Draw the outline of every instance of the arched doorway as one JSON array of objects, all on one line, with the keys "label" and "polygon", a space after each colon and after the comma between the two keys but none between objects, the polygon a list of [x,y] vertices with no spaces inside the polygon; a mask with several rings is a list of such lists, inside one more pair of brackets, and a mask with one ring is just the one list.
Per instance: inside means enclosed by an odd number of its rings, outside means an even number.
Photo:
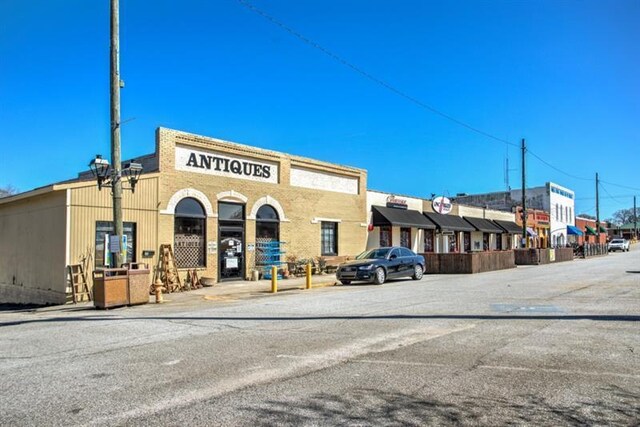
[{"label": "arched doorway", "polygon": [[201,268],[206,266],[205,244],[206,236],[206,215],[203,207],[198,200],[191,198],[183,198],[176,206],[174,214],[174,253],[176,266],[179,268]]}]

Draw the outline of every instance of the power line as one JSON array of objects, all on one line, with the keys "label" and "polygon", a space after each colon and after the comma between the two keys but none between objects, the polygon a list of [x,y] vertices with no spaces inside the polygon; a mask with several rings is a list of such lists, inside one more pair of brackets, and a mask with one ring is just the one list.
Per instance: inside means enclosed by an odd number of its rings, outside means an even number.
[{"label": "power line", "polygon": [[601,179],[601,183],[603,182],[609,185],[612,185],[621,188],[640,191],[640,188],[626,186],[609,182],[607,181],[602,181]]},{"label": "power line", "polygon": [[[519,144],[501,138],[477,128],[465,122],[439,110],[432,106],[425,103],[418,99],[395,87],[381,78],[377,77],[314,41],[260,9],[246,0],[236,0],[239,4],[270,22],[290,34],[304,43],[318,50],[329,57],[360,75],[418,106],[450,121],[471,131],[491,139],[505,144],[511,146],[520,148]],[[527,151],[537,160],[554,170],[564,175],[577,180],[586,181],[591,181],[592,178],[580,177],[567,172],[551,164],[543,159],[527,148]],[[638,188],[628,187],[612,183],[607,184],[625,188],[640,191]]]},{"label": "power line", "polygon": [[602,185],[602,181],[600,181],[600,186],[611,199],[624,206],[625,204],[610,194],[606,188]]},{"label": "power line", "polygon": [[560,169],[549,163],[536,154],[529,150],[527,151],[535,158],[544,164],[553,169],[565,175],[578,180],[589,181],[593,180],[590,178],[579,177],[575,175],[573,175]]},{"label": "power line", "polygon": [[519,147],[519,145],[481,130],[433,107],[406,93],[350,62],[321,45],[298,32],[245,0],[236,0],[243,6],[259,15],[289,33],[303,42],[316,49],[345,66],[351,69],[366,78],[424,109],[440,116],[467,129],[494,140],[512,146]]}]

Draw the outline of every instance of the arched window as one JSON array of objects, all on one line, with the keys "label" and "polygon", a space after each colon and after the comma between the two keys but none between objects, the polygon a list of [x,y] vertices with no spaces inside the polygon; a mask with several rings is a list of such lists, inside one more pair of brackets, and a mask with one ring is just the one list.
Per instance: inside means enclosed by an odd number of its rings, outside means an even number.
[{"label": "arched window", "polygon": [[255,218],[259,221],[269,221],[274,222],[272,221],[278,222],[279,220],[278,214],[276,210],[272,206],[268,205],[262,205],[258,210]]},{"label": "arched window", "polygon": [[191,198],[184,198],[176,205],[174,216],[174,253],[176,266],[180,268],[193,268],[206,266],[205,246],[206,232],[206,215],[203,207],[198,200]]},{"label": "arched window", "polygon": [[279,240],[279,217],[277,212],[271,205],[263,205],[258,210],[256,216],[256,243],[264,243]]}]

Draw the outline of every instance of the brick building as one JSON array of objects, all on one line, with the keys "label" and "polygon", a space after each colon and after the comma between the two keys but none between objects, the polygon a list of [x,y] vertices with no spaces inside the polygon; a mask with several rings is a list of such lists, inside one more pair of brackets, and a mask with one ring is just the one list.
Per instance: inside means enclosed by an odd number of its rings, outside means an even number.
[{"label": "brick building", "polygon": [[[160,244],[171,244],[179,270],[196,269],[201,277],[207,276],[219,281],[249,278],[253,269],[260,267],[261,246],[275,242],[288,255],[304,258],[326,255],[356,255],[365,248],[367,239],[366,171],[159,127],[156,133],[156,148],[154,153],[140,159],[146,168],[133,194],[127,191],[123,195],[123,215],[127,246],[127,261],[156,265]],[[100,192],[90,173],[83,172],[76,180],[55,184],[0,200],[0,302],[35,303],[63,303],[67,294],[65,266],[90,257],[92,266],[98,268],[108,263],[107,242],[113,232],[111,195],[108,189]]]}]

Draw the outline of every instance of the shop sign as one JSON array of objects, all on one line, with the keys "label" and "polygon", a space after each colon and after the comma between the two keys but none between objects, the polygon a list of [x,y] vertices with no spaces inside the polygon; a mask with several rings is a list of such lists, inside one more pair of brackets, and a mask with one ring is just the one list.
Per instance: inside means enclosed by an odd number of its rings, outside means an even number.
[{"label": "shop sign", "polygon": [[406,199],[404,199],[398,198],[392,195],[391,195],[387,197],[386,202],[386,206],[391,208],[408,209],[408,204]]},{"label": "shop sign", "polygon": [[434,212],[442,214],[447,214],[451,212],[453,205],[447,197],[443,196],[438,196],[432,200],[432,205]]},{"label": "shop sign", "polygon": [[175,149],[175,166],[176,170],[220,176],[272,183],[278,183],[278,165],[275,163],[267,162],[260,160],[246,158],[199,149],[177,145]]},{"label": "shop sign", "polygon": [[208,241],[207,244],[207,250],[209,254],[215,254],[217,251],[217,242],[215,241]]}]

